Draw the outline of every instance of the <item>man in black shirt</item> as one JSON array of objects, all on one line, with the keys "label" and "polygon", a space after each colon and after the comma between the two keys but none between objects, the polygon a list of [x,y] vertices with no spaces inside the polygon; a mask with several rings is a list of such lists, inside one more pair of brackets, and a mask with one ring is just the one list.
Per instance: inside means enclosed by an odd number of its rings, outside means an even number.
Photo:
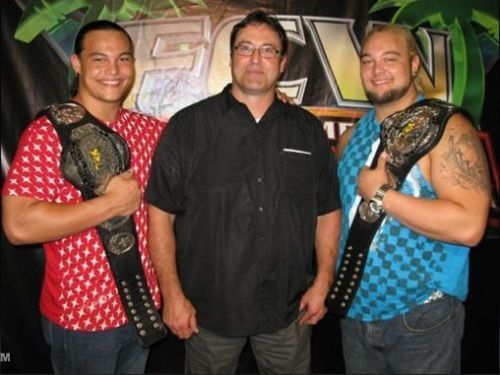
[{"label": "man in black shirt", "polygon": [[310,373],[310,328],[323,317],[326,311],[324,303],[332,280],[336,254],[340,213],[337,186],[336,163],[320,121],[300,107],[283,103],[276,98],[275,89],[286,64],[287,37],[284,30],[276,19],[259,10],[250,14],[233,28],[230,39],[232,82],[220,93],[182,110],[173,117],[157,148],[146,195],[149,205],[150,234],[149,239],[150,252],[159,280],[164,301],[163,318],[174,334],[186,340],[186,373],[235,373],[242,347],[249,338],[260,372]]}]

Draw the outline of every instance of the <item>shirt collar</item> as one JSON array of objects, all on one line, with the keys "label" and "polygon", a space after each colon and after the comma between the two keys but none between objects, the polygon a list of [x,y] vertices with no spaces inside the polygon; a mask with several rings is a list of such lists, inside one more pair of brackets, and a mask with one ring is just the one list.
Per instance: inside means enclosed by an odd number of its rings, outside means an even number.
[{"label": "shirt collar", "polygon": [[[243,103],[237,100],[231,92],[231,84],[227,84],[223,90],[221,94],[225,97],[224,106],[225,104],[224,113],[229,113],[227,112],[233,111],[239,115],[253,117],[250,111],[247,106]],[[265,113],[260,120],[272,118],[276,116],[284,110],[286,104],[279,100],[275,94],[274,101]]]}]

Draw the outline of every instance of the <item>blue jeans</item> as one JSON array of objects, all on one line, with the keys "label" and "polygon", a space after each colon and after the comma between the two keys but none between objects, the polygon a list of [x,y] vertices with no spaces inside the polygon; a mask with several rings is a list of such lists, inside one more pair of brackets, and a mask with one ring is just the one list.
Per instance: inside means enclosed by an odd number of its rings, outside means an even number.
[{"label": "blue jeans", "polygon": [[129,324],[125,326],[100,332],[87,332],[67,330],[51,322],[42,316],[42,326],[45,339],[50,348],[52,366],[56,374],[97,373],[103,374],[122,373],[131,373],[135,374],[144,373],[149,351],[149,349],[142,347],[137,340],[133,326]]},{"label": "blue jeans", "polygon": [[460,301],[450,296],[445,295],[440,299],[424,304],[407,313],[388,320],[369,322],[364,322],[347,318],[341,320],[342,342],[346,373],[373,374],[394,374],[403,373],[407,374],[460,373],[461,349],[461,340],[463,333],[465,309]]}]

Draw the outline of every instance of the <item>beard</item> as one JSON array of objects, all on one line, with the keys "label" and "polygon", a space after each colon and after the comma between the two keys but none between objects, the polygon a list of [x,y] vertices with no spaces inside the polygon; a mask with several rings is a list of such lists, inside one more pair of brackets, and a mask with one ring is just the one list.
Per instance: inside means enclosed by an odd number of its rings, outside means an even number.
[{"label": "beard", "polygon": [[375,105],[382,105],[390,103],[396,101],[404,96],[409,90],[411,85],[397,89],[393,89],[386,91],[381,94],[376,93],[372,91],[366,91],[366,95],[369,100]]}]

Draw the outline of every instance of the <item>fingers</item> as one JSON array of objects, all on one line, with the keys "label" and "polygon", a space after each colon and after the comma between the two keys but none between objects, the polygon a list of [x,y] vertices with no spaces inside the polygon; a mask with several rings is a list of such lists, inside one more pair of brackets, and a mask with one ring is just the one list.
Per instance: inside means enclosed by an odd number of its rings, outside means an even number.
[{"label": "fingers", "polygon": [[129,169],[125,171],[120,174],[121,177],[126,178],[130,178],[134,176],[134,171],[131,169]]},{"label": "fingers", "polygon": [[388,157],[387,153],[384,150],[379,156],[378,160],[377,161],[377,165],[376,169],[380,169],[385,170],[386,168],[387,161]]},{"label": "fingers", "polygon": [[170,328],[171,332],[181,339],[189,339],[195,331],[192,329],[191,324],[191,319],[197,320],[193,317],[189,317],[188,319],[168,324],[166,325]]},{"label": "fingers", "polygon": [[189,323],[185,325],[184,325],[176,330],[173,330],[174,334],[175,334],[181,339],[188,339],[193,335],[194,331],[189,327]]},{"label": "fingers", "polygon": [[299,313],[300,317],[299,322],[301,324],[306,324],[306,321],[310,318],[307,307],[307,302],[306,302],[302,299],[299,306]]},{"label": "fingers", "polygon": [[183,339],[189,339],[194,334],[199,332],[196,317],[196,311],[192,305],[186,300],[175,303],[169,308],[164,307],[163,318],[165,324],[169,327],[170,331],[180,338]]},{"label": "fingers", "polygon": [[140,190],[139,184],[137,180],[134,175],[133,171],[130,169],[122,173],[111,178],[104,192],[106,193],[111,190],[113,191],[117,189],[119,190],[128,189],[128,194],[133,193]]},{"label": "fingers", "polygon": [[198,327],[197,322],[196,316],[193,314],[190,318],[189,323],[190,329],[192,332],[193,333],[198,333],[199,331]]},{"label": "fingers", "polygon": [[299,321],[300,324],[306,324],[313,325],[323,318],[326,313],[326,307],[323,302],[325,298],[321,297],[315,299],[310,290],[304,294],[300,302],[299,309],[299,314],[301,314]]},{"label": "fingers", "polygon": [[383,152],[378,156],[376,168],[372,169],[365,167],[361,169],[358,179],[358,187],[357,192],[364,200],[368,200],[375,195],[378,188],[389,181],[387,170],[388,154],[385,152]]},{"label": "fingers", "polygon": [[299,306],[299,311],[302,312],[306,306],[308,304],[303,300],[305,299],[301,299]]},{"label": "fingers", "polygon": [[307,310],[302,310],[303,312],[300,317],[299,322],[301,324],[308,324],[307,322],[310,320],[311,316],[311,315]]},{"label": "fingers", "polygon": [[141,188],[132,170],[128,170],[114,177],[110,180],[102,194],[107,196],[110,201],[115,216],[128,216],[134,213],[139,208],[141,201]]},{"label": "fingers", "polygon": [[301,317],[299,321],[300,325],[301,324],[315,325],[316,324],[323,318],[327,311],[325,306],[320,306],[318,309],[313,311],[312,309],[305,308],[304,313]]}]

